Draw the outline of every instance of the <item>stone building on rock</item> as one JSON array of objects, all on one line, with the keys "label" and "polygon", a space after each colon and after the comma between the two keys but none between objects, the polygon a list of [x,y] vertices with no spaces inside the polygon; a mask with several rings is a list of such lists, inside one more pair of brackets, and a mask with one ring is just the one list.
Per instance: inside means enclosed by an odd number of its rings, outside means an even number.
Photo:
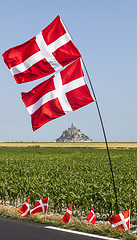
[{"label": "stone building on rock", "polygon": [[64,131],[63,131],[62,135],[57,139],[53,141],[58,142],[93,142],[93,140],[87,136],[82,133],[81,134],[81,130],[76,128],[72,123],[71,127]]}]

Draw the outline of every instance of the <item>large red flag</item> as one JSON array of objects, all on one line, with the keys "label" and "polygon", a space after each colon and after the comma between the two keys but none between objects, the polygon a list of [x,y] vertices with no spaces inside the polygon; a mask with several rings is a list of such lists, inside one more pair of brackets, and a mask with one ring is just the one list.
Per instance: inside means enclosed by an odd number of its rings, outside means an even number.
[{"label": "large red flag", "polygon": [[32,38],[23,44],[12,48],[3,53],[3,59],[13,75],[15,79],[18,84],[29,82],[48,75],[67,65],[77,59],[81,56],[78,50],[73,43],[69,34],[64,26],[63,22],[61,20],[59,15],[41,32],[35,37]]},{"label": "large red flag", "polygon": [[130,210],[126,210],[128,211],[125,211],[119,214],[113,216],[109,218],[109,222],[111,223],[113,229],[117,231],[118,230],[120,230],[121,232],[121,230],[125,231],[129,229],[130,227]]},{"label": "large red flag", "polygon": [[74,62],[68,66],[62,71],[56,74],[47,80],[43,82],[35,87],[30,91],[22,94],[22,99],[27,108],[28,111],[31,117],[32,127],[34,131],[41,127],[46,123],[54,119],[76,110],[94,101],[84,80],[83,73],[81,65],[81,60],[79,59]]}]

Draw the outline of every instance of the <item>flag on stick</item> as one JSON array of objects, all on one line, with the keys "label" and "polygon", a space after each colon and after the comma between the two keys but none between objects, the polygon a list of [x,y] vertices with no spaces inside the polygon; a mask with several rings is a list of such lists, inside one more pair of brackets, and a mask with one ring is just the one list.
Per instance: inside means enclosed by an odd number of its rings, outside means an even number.
[{"label": "flag on stick", "polygon": [[126,210],[128,211],[125,211],[119,214],[113,216],[109,218],[109,222],[111,223],[113,229],[117,231],[118,230],[120,230],[121,232],[121,230],[125,231],[129,229],[130,227],[130,210]]},{"label": "flag on stick", "polygon": [[35,87],[31,91],[27,92],[23,92],[21,95],[24,103],[31,117],[31,121],[33,130],[35,131],[46,123],[54,119],[62,116],[68,113],[76,110],[94,101],[85,82],[81,65],[81,61],[82,60],[78,59],[63,70]]},{"label": "flag on stick", "polygon": [[91,210],[86,219],[93,224],[95,224],[95,216],[94,211],[92,206]]},{"label": "flag on stick", "polygon": [[14,77],[17,83],[19,84],[32,81],[43,77],[51,74],[74,61],[75,60],[81,57],[81,55],[78,50],[73,43],[71,38],[59,16],[57,16],[46,28],[35,37],[32,38],[23,44],[12,48],[8,50],[3,53],[3,58],[7,66],[10,70]]},{"label": "flag on stick", "polygon": [[43,212],[45,212],[46,214],[47,211],[49,198],[43,198],[42,200],[41,198],[31,210],[30,212],[32,215],[36,213]]},{"label": "flag on stick", "polygon": [[30,215],[30,197],[28,197],[28,198],[24,204],[18,211],[22,216],[23,217],[29,217]]},{"label": "flag on stick", "polygon": [[61,220],[61,222],[69,223],[71,219],[72,211],[72,207],[73,203],[71,203],[65,214]]}]

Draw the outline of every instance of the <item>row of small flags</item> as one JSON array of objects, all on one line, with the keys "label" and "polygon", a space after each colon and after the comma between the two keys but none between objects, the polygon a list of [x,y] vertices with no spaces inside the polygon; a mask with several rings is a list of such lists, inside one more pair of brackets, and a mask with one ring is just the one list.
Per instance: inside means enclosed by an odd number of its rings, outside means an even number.
[{"label": "row of small flags", "polygon": [[[46,213],[47,211],[48,206],[49,198],[44,198],[39,200],[31,210],[30,209],[30,197],[28,197],[28,198],[24,204],[18,211],[22,216],[23,217],[29,217],[31,213],[31,215],[42,212]],[[121,230],[125,231],[130,229],[130,209],[119,214],[113,216],[108,219],[111,224],[112,228],[117,231],[118,230],[122,231]],[[72,208],[73,202],[71,202],[71,203],[60,222],[70,223],[72,212]],[[95,216],[93,207],[92,207],[90,212],[86,218],[86,220],[93,224],[95,224]]]},{"label": "row of small flags", "polygon": [[[21,208],[17,211],[23,216],[21,217],[29,217],[30,215],[31,213],[31,215],[42,212],[46,213],[47,211],[48,206],[49,198],[44,198],[39,200],[31,210],[30,209],[30,197],[28,197],[28,198]],[[61,220],[62,222],[69,223],[71,219],[72,211],[72,209],[73,201],[68,208],[65,214]],[[89,214],[86,219],[93,224],[95,224],[95,217],[93,208],[92,208],[90,213]]]},{"label": "row of small flags", "polygon": [[30,209],[30,197],[28,197],[28,198],[21,208],[17,211],[23,216],[21,217],[29,217],[31,213],[32,215],[40,212],[44,212],[46,213],[47,211],[49,198],[44,198],[39,200],[31,210]]}]

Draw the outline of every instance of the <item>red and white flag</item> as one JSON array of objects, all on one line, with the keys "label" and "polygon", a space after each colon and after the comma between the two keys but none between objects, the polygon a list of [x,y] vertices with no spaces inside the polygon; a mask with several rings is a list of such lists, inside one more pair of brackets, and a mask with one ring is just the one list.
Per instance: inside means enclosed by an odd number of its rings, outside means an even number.
[{"label": "red and white flag", "polygon": [[19,84],[32,81],[43,77],[51,74],[74,61],[75,60],[81,57],[81,55],[78,50],[73,43],[71,38],[59,16],[57,16],[45,29],[36,36],[32,38],[23,44],[19,45],[8,50],[3,53],[3,58],[7,66],[10,70],[14,77],[17,83]]},{"label": "red and white flag", "polygon": [[29,217],[30,215],[30,197],[28,197],[28,198],[24,204],[18,211],[22,216],[23,217]]},{"label": "red and white flag", "polygon": [[31,117],[32,127],[34,131],[41,127],[46,123],[54,119],[62,116],[68,113],[76,110],[94,101],[85,82],[81,65],[81,61],[82,60],[78,59],[63,70],[35,87],[30,91],[25,93],[21,93],[22,99]]},{"label": "red and white flag", "polygon": [[94,211],[92,206],[91,210],[86,219],[93,224],[95,224],[95,216]]},{"label": "red and white flag", "polygon": [[72,207],[73,203],[71,203],[65,214],[61,220],[61,222],[69,223],[71,219],[72,211]]},{"label": "red and white flag", "polygon": [[118,230],[120,230],[121,232],[121,230],[125,231],[129,229],[130,227],[130,210],[126,210],[128,211],[125,211],[119,214],[113,216],[109,218],[109,222],[111,223],[113,229],[117,231]]},{"label": "red and white flag", "polygon": [[43,212],[45,212],[46,214],[47,211],[49,198],[43,198],[42,200],[41,198],[31,210],[30,212],[32,215],[36,213]]}]

